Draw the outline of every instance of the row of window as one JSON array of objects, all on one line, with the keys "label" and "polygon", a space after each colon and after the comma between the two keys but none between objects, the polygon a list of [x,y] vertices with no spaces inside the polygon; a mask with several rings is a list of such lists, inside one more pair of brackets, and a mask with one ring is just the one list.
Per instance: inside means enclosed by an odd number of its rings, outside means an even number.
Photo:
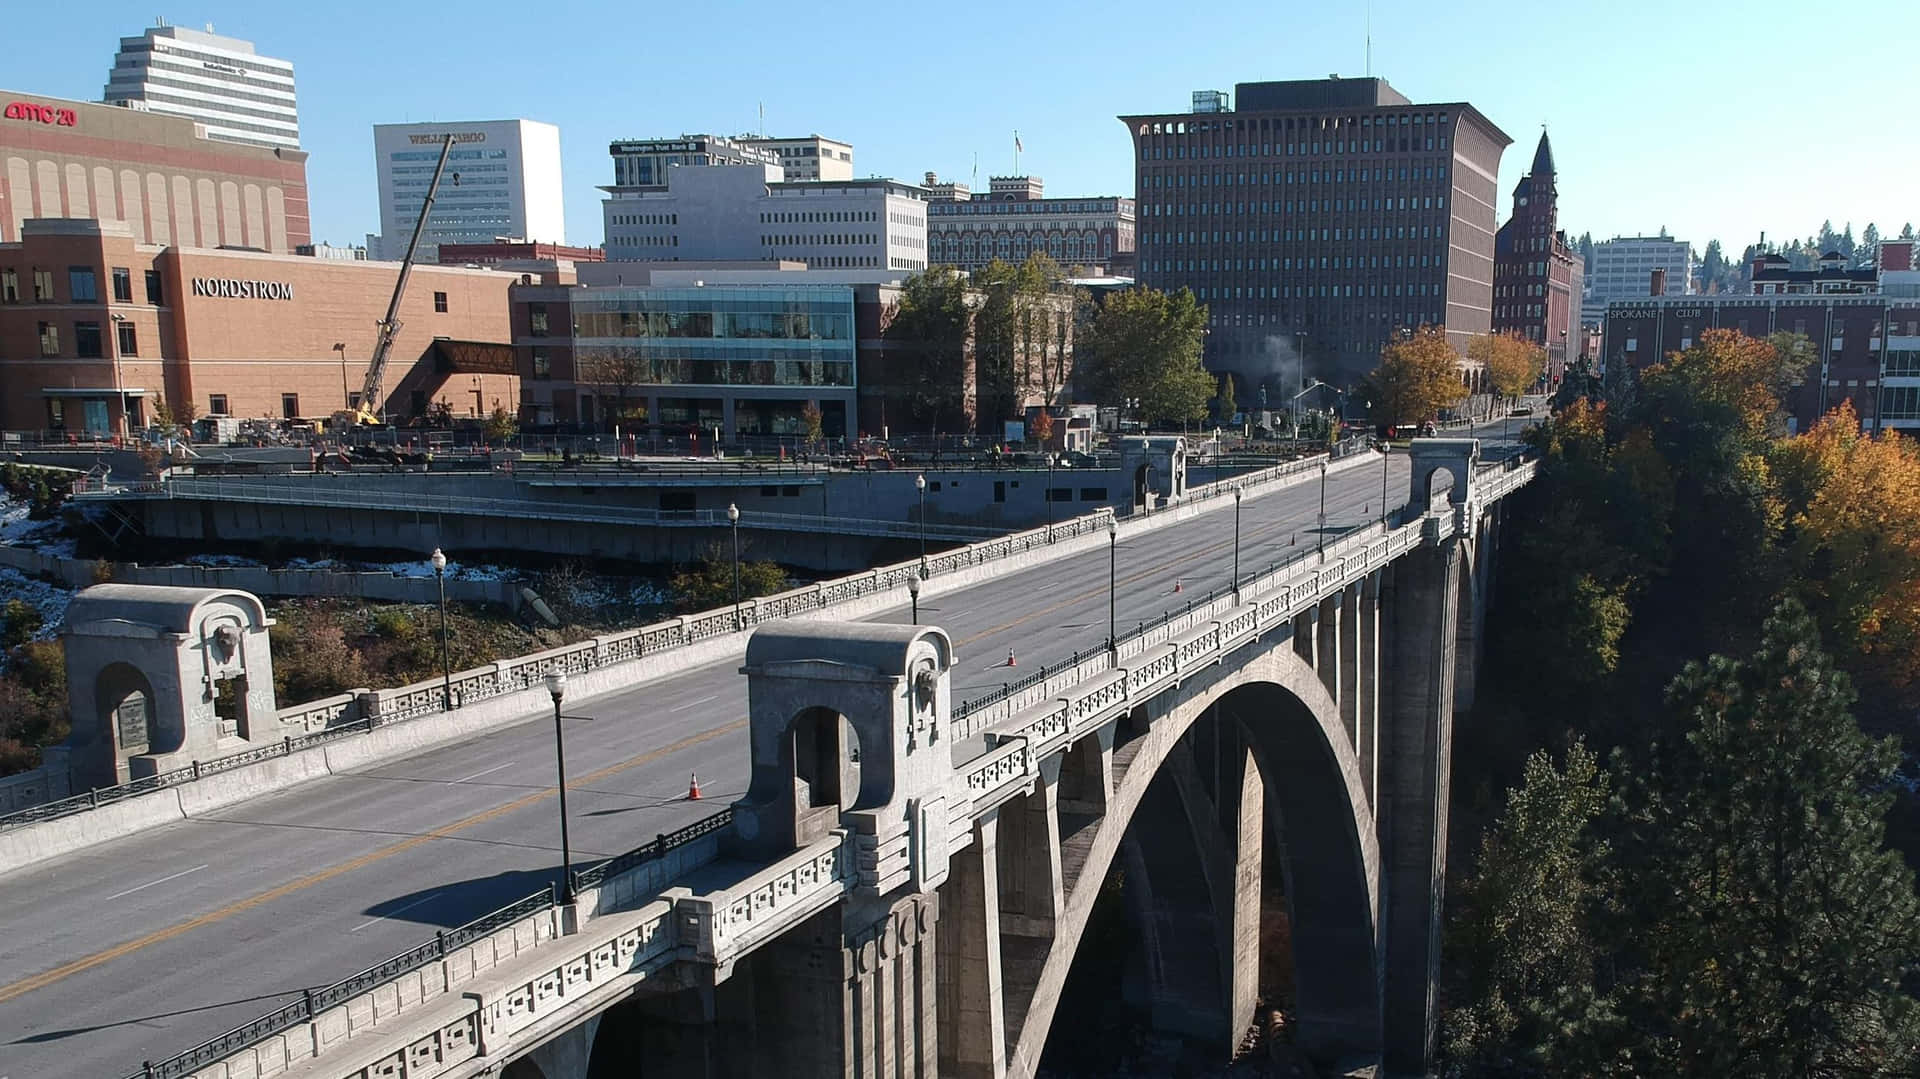
[{"label": "row of window", "polygon": [[[759,215],[760,223],[765,224],[863,222],[878,221],[878,211],[781,211],[777,212],[763,212]],[[891,220],[899,215],[889,215]]]},{"label": "row of window", "polygon": [[1234,286],[1195,286],[1196,297],[1208,299],[1386,299],[1442,296],[1442,289],[1437,284],[1361,285],[1335,285]]},{"label": "row of window", "polygon": [[[72,323],[73,333],[74,358],[87,359],[104,359],[102,325],[97,321],[76,321]],[[46,358],[57,358],[61,356],[59,323],[41,321],[36,324],[40,355]],[[118,355],[122,357],[134,357],[138,355],[137,330],[131,322],[116,322]]]},{"label": "row of window", "polygon": [[1446,209],[1445,196],[1420,198],[1285,200],[1210,203],[1174,202],[1149,206],[1146,217],[1227,216],[1273,214],[1417,211]]},{"label": "row of window", "polygon": [[[96,271],[93,267],[78,266],[67,269],[68,291],[66,303],[98,303],[99,297]],[[41,268],[31,268],[32,301],[44,303],[60,302],[56,296],[54,271]],[[112,267],[110,274],[113,301],[124,303],[133,303],[132,273],[128,267]],[[21,303],[22,297],[19,271],[13,267],[0,267],[0,303]],[[150,269],[145,271],[146,304],[163,306],[164,296],[160,271]]]},{"label": "row of window", "polygon": [[1358,167],[1346,165],[1341,168],[1289,170],[1274,170],[1266,172],[1218,172],[1166,169],[1143,172],[1143,187],[1157,189],[1221,186],[1278,186],[1329,183],[1361,183],[1443,181],[1447,179],[1447,166],[1441,165],[1382,167]]},{"label": "row of window", "polygon": [[804,235],[782,234],[761,235],[760,240],[761,246],[842,245],[853,245],[878,244],[881,239],[880,234],[843,234],[833,233]]},{"label": "row of window", "polygon": [[1143,230],[1138,237],[1141,247],[1190,244],[1309,242],[1319,240],[1383,241],[1402,240],[1426,240],[1443,238],[1442,230],[1435,226],[1380,226],[1363,228],[1325,228],[1186,232]]},{"label": "row of window", "polygon": [[999,216],[1013,214],[1113,214],[1119,211],[1114,200],[1078,201],[1030,201],[996,202],[983,199],[963,201],[935,201],[928,205],[928,216],[980,215]]},{"label": "row of window", "polygon": [[1901,387],[1883,387],[1883,394],[1880,406],[1880,414],[1883,419],[1920,419],[1920,387],[1905,386]]},{"label": "row of window", "polygon": [[[613,215],[611,223],[615,225],[677,225],[678,214],[628,214],[624,215]],[[763,222],[766,215],[762,214]]]},{"label": "row of window", "polygon": [[1188,145],[1165,146],[1141,144],[1140,160],[1169,160],[1229,156],[1313,156],[1354,153],[1402,153],[1446,151],[1450,148],[1449,136],[1407,137],[1343,140],[1258,144]]}]

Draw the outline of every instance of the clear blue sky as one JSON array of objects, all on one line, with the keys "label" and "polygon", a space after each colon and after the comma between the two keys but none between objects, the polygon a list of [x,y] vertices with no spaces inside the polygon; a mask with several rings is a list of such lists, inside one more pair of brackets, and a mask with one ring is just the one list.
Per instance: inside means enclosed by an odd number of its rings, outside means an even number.
[{"label": "clear blue sky", "polygon": [[[752,130],[763,102],[770,133],[821,133],[854,143],[856,171],[916,181],[928,169],[963,178],[1011,171],[1013,129],[1022,135],[1022,170],[1044,176],[1050,194],[1131,193],[1129,143],[1117,113],[1184,110],[1191,90],[1257,80],[1362,74],[1366,5],[1227,0],[1197,6],[1120,0],[1099,4],[980,1],[965,5],[856,5],[846,10],[763,1],[621,4],[471,0],[463,5],[343,2],[292,4],[203,0],[187,7],[142,1],[81,4],[10,25],[6,88],[84,99],[98,98],[119,36],[138,34],[154,17],[254,40],[262,52],[295,62],[316,239],[355,243],[378,223],[369,127],[376,122],[532,117],[561,127],[569,241],[600,242],[599,191],[610,178],[609,139]],[[1701,248],[1716,235],[1735,251],[1758,234],[1808,236],[1825,218],[1892,231],[1920,215],[1920,145],[1912,139],[1914,43],[1920,36],[1920,1],[1824,4],[1795,0],[1619,0],[1562,4],[1375,0],[1371,68],[1415,101],[1469,100],[1515,139],[1502,165],[1502,211],[1544,123],[1549,123],[1561,177],[1563,227],[1604,237],[1667,228]]]}]

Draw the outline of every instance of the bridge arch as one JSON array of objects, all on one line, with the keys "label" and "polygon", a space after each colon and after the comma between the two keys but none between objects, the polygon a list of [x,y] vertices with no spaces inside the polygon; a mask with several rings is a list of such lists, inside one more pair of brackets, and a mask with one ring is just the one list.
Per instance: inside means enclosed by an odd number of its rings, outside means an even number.
[{"label": "bridge arch", "polygon": [[1269,640],[1262,652],[1233,667],[1216,667],[1186,684],[1169,703],[1160,703],[1138,737],[1116,748],[1116,772],[1126,762],[1078,875],[1067,884],[1064,907],[1024,1016],[1007,1018],[1018,1039],[1008,1047],[1007,1075],[1034,1075],[1097,893],[1155,779],[1186,733],[1218,706],[1238,718],[1265,783],[1265,797],[1281,821],[1301,825],[1287,828],[1284,858],[1293,923],[1300,1046],[1318,1057],[1378,1056],[1381,1042],[1381,957],[1379,951],[1379,855],[1372,812],[1358,759],[1334,701],[1314,670],[1281,640]]}]

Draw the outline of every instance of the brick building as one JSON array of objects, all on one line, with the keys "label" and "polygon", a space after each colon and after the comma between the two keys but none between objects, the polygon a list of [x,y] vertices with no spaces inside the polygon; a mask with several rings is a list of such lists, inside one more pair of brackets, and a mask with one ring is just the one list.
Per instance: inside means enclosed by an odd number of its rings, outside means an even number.
[{"label": "brick building", "polygon": [[1496,235],[1492,326],[1494,331],[1516,334],[1546,349],[1548,385],[1558,385],[1567,364],[1570,350],[1580,348],[1579,325],[1583,262],[1568,245],[1565,233],[1557,228],[1557,177],[1548,136],[1543,130],[1530,170],[1514,188],[1512,214]]},{"label": "brick building", "polygon": [[1491,328],[1496,186],[1500,157],[1511,139],[1468,103],[1413,104],[1379,78],[1239,83],[1230,110],[1217,94],[1191,113],[1122,116],[1134,143],[1139,242],[1137,279],[1162,290],[1190,286],[1211,311],[1206,353],[1209,367],[1236,372],[1247,385],[1242,401],[1262,382],[1281,390],[1302,374],[1349,386],[1377,364],[1379,350],[1397,329],[1425,324],[1444,325],[1456,348]]},{"label": "brick building", "polygon": [[[174,404],[190,401],[198,415],[319,419],[357,402],[367,363],[398,272],[395,264],[141,243],[128,221],[27,220],[20,240],[0,245],[0,425],[10,430],[49,430],[107,435],[145,426],[161,398]],[[399,316],[402,323],[384,382],[386,413],[395,420],[418,416],[442,401],[455,416],[484,415],[497,405],[512,409],[519,395],[508,334],[507,292],[516,275],[488,270],[416,266]]]},{"label": "brick building", "polygon": [[1066,268],[1079,266],[1128,277],[1134,272],[1135,238],[1135,201],[1121,196],[1045,197],[1043,179],[1033,176],[991,177],[989,192],[975,195],[965,184],[939,182],[934,172],[925,175],[929,199],[926,209],[930,261],[969,271],[981,269],[995,259],[1018,264],[1031,253],[1045,252]]},{"label": "brick building", "polygon": [[190,118],[0,90],[0,243],[19,243],[26,220],[64,218],[125,222],[137,243],[201,248],[244,247],[285,254],[311,242],[305,152],[293,148],[249,145],[207,137],[205,128]]},{"label": "brick building", "polygon": [[[1708,328],[1732,329],[1758,338],[1781,331],[1803,334],[1813,342],[1819,357],[1786,403],[1797,430],[1848,400],[1867,429],[1920,432],[1920,273],[1912,269],[1913,241],[1883,242],[1877,270],[1847,271],[1837,255],[1824,260],[1819,269],[1792,272],[1778,256],[1758,255],[1752,265],[1755,293],[1744,295],[1650,295],[1643,299],[1609,303],[1601,351],[1607,363],[1627,362],[1641,369],[1691,345]],[[1648,292],[1664,291],[1665,281],[1651,275]]]}]

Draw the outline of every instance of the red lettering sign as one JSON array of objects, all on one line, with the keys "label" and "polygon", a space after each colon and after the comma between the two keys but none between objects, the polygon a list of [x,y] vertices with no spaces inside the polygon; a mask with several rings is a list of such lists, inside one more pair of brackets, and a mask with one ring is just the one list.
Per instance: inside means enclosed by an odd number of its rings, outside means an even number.
[{"label": "red lettering sign", "polygon": [[77,127],[77,116],[74,110],[20,101],[8,103],[3,113],[7,119],[16,120],[37,121],[44,124],[68,127]]}]

